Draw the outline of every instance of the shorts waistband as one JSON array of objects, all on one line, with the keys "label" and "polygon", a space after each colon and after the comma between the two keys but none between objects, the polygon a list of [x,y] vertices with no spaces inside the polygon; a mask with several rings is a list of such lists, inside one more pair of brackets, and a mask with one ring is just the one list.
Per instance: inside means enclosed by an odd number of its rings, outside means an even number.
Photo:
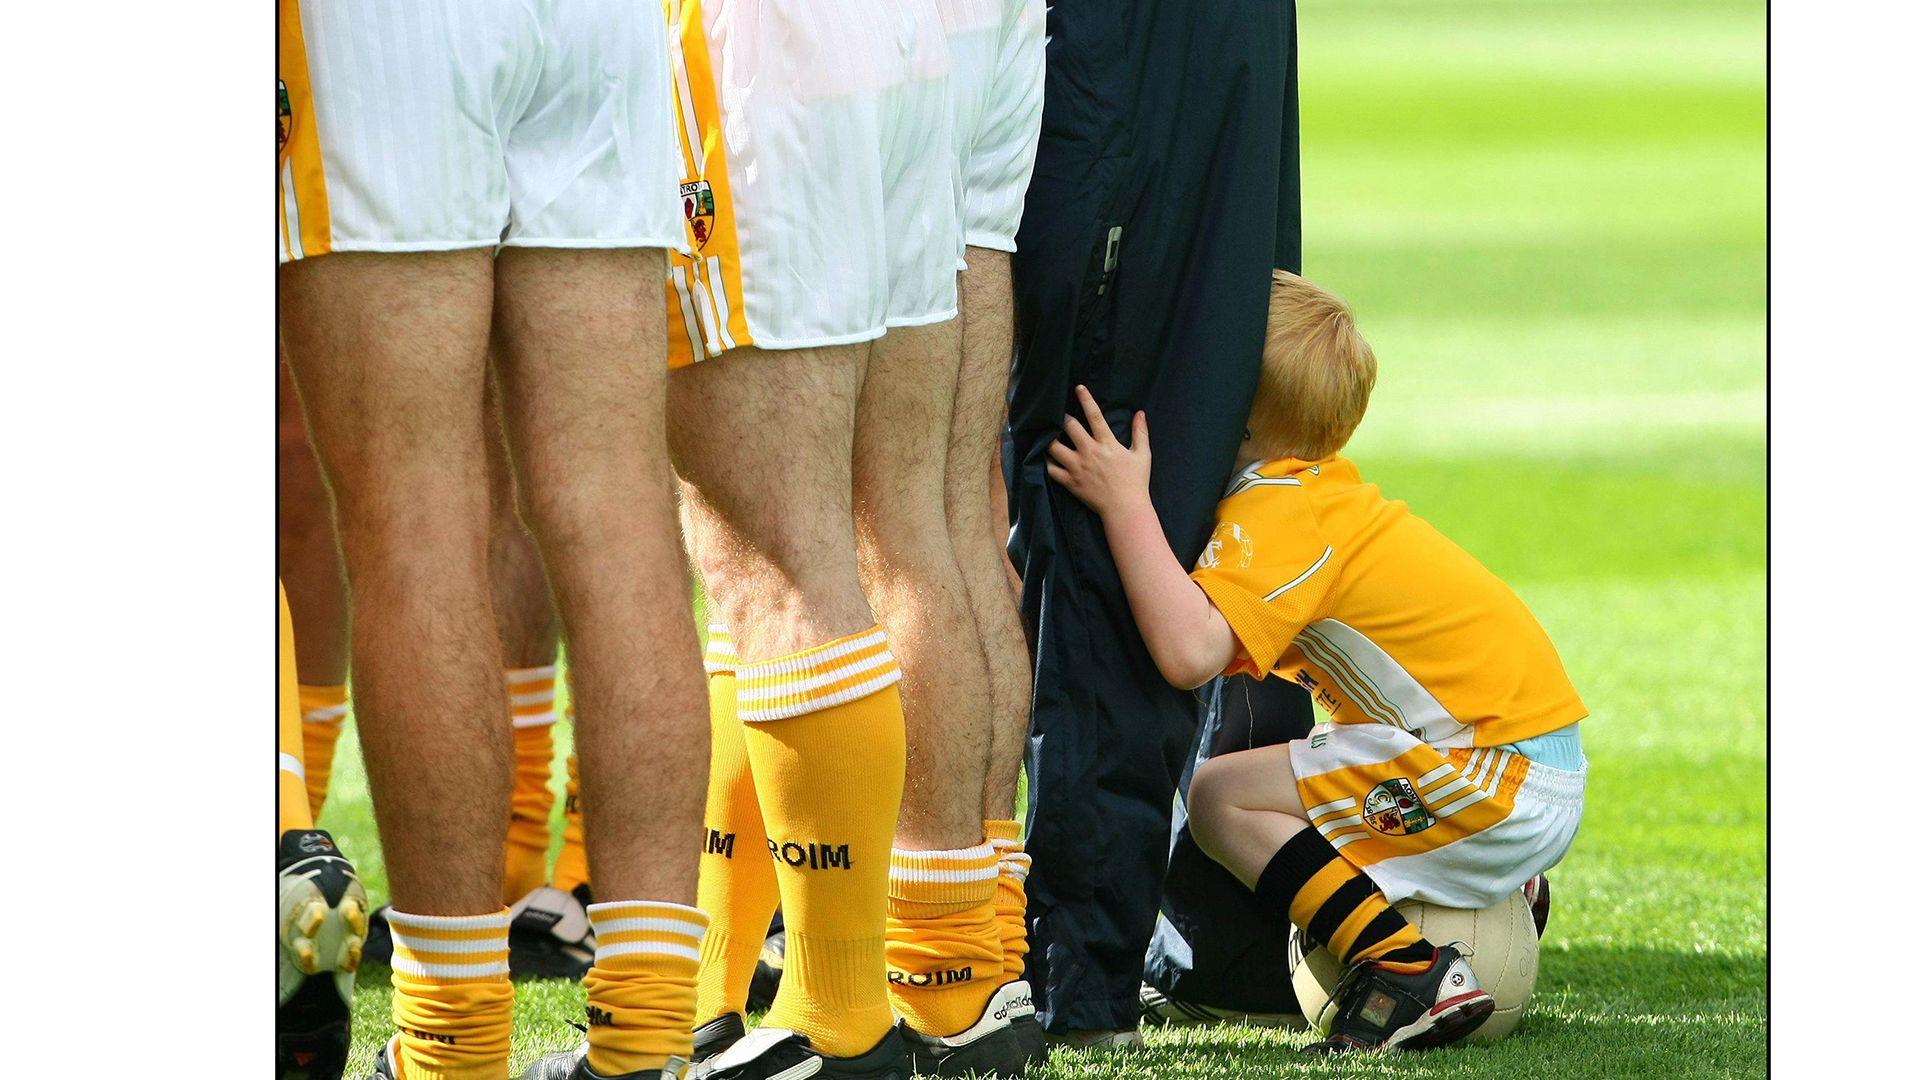
[{"label": "shorts waistband", "polygon": [[1554,805],[1573,810],[1581,809],[1584,804],[1584,795],[1589,765],[1583,755],[1581,768],[1576,772],[1543,765],[1536,761],[1530,762],[1526,776],[1516,796],[1532,801]]}]

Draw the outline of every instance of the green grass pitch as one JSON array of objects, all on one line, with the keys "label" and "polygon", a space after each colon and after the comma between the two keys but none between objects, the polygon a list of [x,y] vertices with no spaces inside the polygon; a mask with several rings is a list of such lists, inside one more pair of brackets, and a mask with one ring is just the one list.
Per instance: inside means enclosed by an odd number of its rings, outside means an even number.
[{"label": "green grass pitch", "polygon": [[[1386,1060],[1311,1062],[1296,1054],[1304,1036],[1232,1028],[1149,1034],[1145,1054],[1099,1060],[1059,1053],[1041,1077],[1492,1076],[1748,1076],[1764,1071],[1766,1021],[1765,836],[1765,12],[1761,0],[1302,0],[1301,21],[1307,271],[1352,301],[1383,363],[1375,404],[1350,452],[1373,479],[1454,537],[1516,587],[1553,635],[1594,716],[1584,728],[1593,771],[1586,824],[1553,881],[1556,904],[1535,999],[1518,1033],[1503,1043]],[[380,900],[386,883],[352,734],[348,734],[325,819]],[[513,1066],[575,1041],[581,992],[567,983],[521,983]],[[390,1029],[385,969],[368,968],[360,977],[353,1069],[363,1076]]]}]

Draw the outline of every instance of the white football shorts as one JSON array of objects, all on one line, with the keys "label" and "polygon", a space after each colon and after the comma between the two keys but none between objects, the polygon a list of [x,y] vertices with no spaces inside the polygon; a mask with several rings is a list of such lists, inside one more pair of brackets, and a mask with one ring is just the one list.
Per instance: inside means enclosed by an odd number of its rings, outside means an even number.
[{"label": "white football shorts", "polygon": [[953,252],[958,249],[948,94],[949,58],[941,16],[931,0],[665,0],[677,47],[674,61],[683,166],[680,191],[690,257],[675,259],[667,291],[671,361],[682,366],[740,346],[793,349],[868,341],[896,327],[936,323],[958,314]]},{"label": "white football shorts", "polygon": [[1570,846],[1583,814],[1586,773],[1548,767],[1504,747],[1439,749],[1392,725],[1323,724],[1289,746],[1298,789],[1310,822],[1348,860],[1368,872],[1390,902],[1409,898],[1455,908],[1486,908],[1520,888],[1530,877],[1557,864]]},{"label": "white football shorts", "polygon": [[1045,0],[939,0],[952,61],[950,96],[953,109],[954,159],[963,244],[1012,253],[1037,150],[1045,74]]},{"label": "white football shorts", "polygon": [[512,245],[568,248],[677,247],[685,242],[676,186],[678,165],[665,19],[654,5],[613,0],[468,0],[462,4],[394,2],[390,0],[280,0],[279,81],[280,261],[340,251],[412,252]]}]

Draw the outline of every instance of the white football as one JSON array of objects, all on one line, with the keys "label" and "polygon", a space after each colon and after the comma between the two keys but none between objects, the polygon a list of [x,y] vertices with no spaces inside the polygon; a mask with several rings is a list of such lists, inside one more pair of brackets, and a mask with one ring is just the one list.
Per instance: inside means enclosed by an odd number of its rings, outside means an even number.
[{"label": "white football", "polygon": [[[1518,890],[1502,901],[1480,910],[1451,909],[1408,899],[1394,906],[1434,944],[1464,943],[1470,965],[1483,988],[1494,997],[1496,1010],[1470,1038],[1478,1040],[1498,1039],[1514,1030],[1534,989],[1538,967],[1538,941],[1529,904]],[[1303,1013],[1316,1030],[1325,1033],[1333,1017],[1330,997],[1342,968],[1327,950],[1320,947],[1303,957],[1298,928],[1291,935],[1288,958],[1292,982]]]}]

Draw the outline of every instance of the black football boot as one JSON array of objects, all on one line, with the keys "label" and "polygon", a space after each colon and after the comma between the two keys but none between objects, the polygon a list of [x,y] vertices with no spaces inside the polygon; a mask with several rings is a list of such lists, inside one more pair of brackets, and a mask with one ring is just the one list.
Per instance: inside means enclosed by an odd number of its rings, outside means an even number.
[{"label": "black football boot", "polygon": [[966,1076],[1011,1078],[1026,1076],[1027,1067],[1045,1062],[1046,1052],[1044,1036],[1035,1020],[1030,985],[1021,979],[1002,985],[985,1006],[979,1019],[965,1031],[949,1036],[931,1036],[915,1031],[902,1020],[896,1027],[909,1048],[915,1073],[921,1076],[958,1077]]},{"label": "black football boot", "polygon": [[890,1029],[872,1049],[852,1057],[826,1057],[813,1050],[807,1037],[791,1030],[763,1027],[755,1030],[727,1049],[695,1067],[694,1076],[702,1080],[803,1080],[812,1076],[825,1080],[911,1080],[913,1073],[912,1057],[896,1026]]},{"label": "black football boot", "polygon": [[368,924],[368,904],[365,891],[350,863],[340,854],[329,835],[322,830],[296,830],[282,834],[277,851],[279,964],[276,1055],[278,1080],[337,1080],[343,1074],[350,1045],[351,1000]]}]

